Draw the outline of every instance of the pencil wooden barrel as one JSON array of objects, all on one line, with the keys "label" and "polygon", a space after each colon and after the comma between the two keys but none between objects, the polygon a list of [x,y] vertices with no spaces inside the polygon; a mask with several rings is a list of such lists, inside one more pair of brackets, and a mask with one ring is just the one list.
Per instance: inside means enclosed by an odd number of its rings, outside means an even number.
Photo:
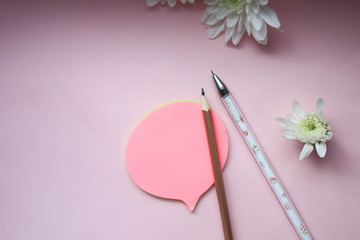
[{"label": "pencil wooden barrel", "polygon": [[209,146],[209,150],[211,158],[216,190],[218,201],[221,217],[225,240],[231,240],[233,239],[230,220],[229,212],[226,197],[222,173],[216,141],[214,128],[212,118],[211,109],[203,93],[202,99],[202,103],[204,120],[208,141]]}]

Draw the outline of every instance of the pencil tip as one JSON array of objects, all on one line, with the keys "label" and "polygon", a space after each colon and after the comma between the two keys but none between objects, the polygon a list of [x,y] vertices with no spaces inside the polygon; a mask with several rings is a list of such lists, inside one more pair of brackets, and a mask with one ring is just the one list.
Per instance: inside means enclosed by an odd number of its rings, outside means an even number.
[{"label": "pencil tip", "polygon": [[204,97],[205,94],[203,87],[201,92]]},{"label": "pencil tip", "polygon": [[214,75],[215,75],[213,71],[211,69],[211,73]]}]

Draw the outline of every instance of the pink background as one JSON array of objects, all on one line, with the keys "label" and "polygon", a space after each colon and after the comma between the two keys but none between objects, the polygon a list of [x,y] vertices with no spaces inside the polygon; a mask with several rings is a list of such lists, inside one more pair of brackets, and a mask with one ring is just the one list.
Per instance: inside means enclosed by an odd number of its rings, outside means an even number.
[{"label": "pink background", "polygon": [[[224,44],[224,35],[215,40],[207,40],[207,28],[199,23],[205,7],[200,2],[195,6],[179,6],[174,9],[163,7],[147,8],[144,1],[19,1],[8,0],[0,2],[0,240],[75,239],[195,239],[217,240],[223,237],[215,190],[211,189],[200,201],[194,213],[190,212],[183,203],[156,198],[137,188],[126,170],[125,150],[128,137],[139,120],[151,110],[168,102],[184,100],[200,101],[200,88],[204,87],[211,105],[222,117],[229,134],[230,149],[228,162],[224,170],[224,178],[235,239],[298,239],[294,231],[221,103],[210,76],[210,69],[216,72],[226,83],[242,107],[249,121],[315,239],[359,239],[360,205],[360,150],[358,141],[360,109],[360,58],[359,1],[273,1],[268,5],[277,11],[284,32],[270,29],[268,47],[261,46],[246,36],[237,47]],[[291,101],[297,98],[307,111],[314,111],[316,98],[320,96],[325,100],[324,113],[333,126],[334,138],[328,144],[328,153],[324,160],[313,155],[304,161],[297,160],[302,144],[281,138],[281,128],[273,119],[290,113]]]}]

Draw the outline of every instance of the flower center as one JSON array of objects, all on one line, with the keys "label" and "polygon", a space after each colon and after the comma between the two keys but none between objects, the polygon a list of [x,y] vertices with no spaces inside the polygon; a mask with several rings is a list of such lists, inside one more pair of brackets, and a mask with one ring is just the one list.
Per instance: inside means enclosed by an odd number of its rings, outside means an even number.
[{"label": "flower center", "polygon": [[309,114],[300,124],[300,126],[303,130],[308,131],[313,131],[317,129],[318,128],[326,128],[326,123],[316,115],[312,114]]},{"label": "flower center", "polygon": [[305,142],[309,142],[313,144],[316,142],[322,142],[326,141],[327,137],[327,135],[330,131],[330,127],[326,120],[316,114],[312,113],[311,114],[307,114],[299,123],[296,128],[296,133],[299,138],[299,140]]},{"label": "flower center", "polygon": [[228,7],[232,9],[237,9],[244,0],[223,0],[222,2]]},{"label": "flower center", "polygon": [[308,122],[310,123],[305,123],[304,126],[308,131],[311,131],[316,129],[316,125],[312,122]]}]

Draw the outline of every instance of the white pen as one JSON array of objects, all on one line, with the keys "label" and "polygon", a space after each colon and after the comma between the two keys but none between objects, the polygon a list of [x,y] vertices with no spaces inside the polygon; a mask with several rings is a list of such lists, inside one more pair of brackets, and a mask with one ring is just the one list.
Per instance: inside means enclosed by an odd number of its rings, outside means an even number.
[{"label": "white pen", "polygon": [[290,198],[290,197],[273,168],[265,153],[257,140],[238,105],[222,81],[211,71],[217,88],[220,94],[223,103],[248,147],[272,190],[293,226],[301,240],[311,240],[313,239],[305,224]]}]

